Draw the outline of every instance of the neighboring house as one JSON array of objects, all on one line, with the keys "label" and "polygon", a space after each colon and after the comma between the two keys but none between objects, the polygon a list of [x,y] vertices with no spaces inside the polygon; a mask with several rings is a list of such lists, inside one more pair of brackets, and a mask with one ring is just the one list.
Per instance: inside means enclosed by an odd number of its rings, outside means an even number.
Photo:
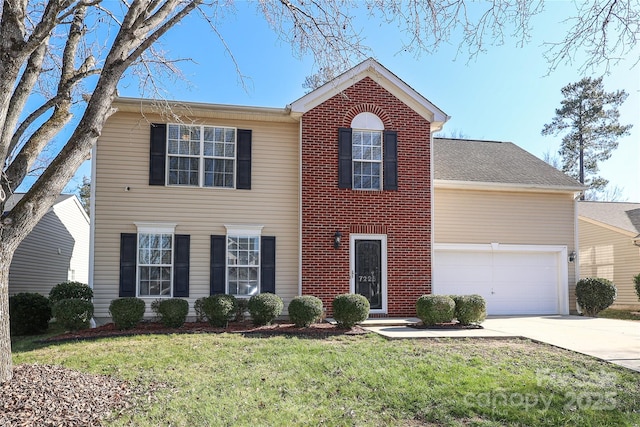
[{"label": "neighboring house", "polygon": [[[90,221],[76,195],[62,194],[56,201],[50,210],[45,214],[32,231],[20,244],[14,254],[9,273],[9,294],[12,295],[23,292],[36,292],[48,296],[50,289],[57,284],[69,280],[88,283],[89,245]],[[8,199],[5,209],[10,210],[25,194],[14,194]]]},{"label": "neighboring house", "polygon": [[578,205],[580,244],[579,258],[581,278],[592,277],[600,277],[611,280],[617,287],[617,298],[614,304],[613,308],[640,308],[640,301],[635,291],[633,277],[640,274],[640,203],[600,202],[581,201]]},{"label": "neighboring house", "polygon": [[[91,282],[95,293],[96,318],[107,318],[109,301],[120,296],[138,296],[150,300],[172,296],[194,300],[215,293],[230,293],[243,298],[261,292],[276,292],[287,303],[298,294],[320,296],[330,313],[333,296],[343,293],[361,293],[370,300],[372,316],[412,316],[420,294],[458,292],[460,283],[450,283],[437,270],[461,255],[498,271],[489,258],[512,263],[509,292],[505,295],[506,286],[482,281],[463,290],[488,296],[490,312],[516,314],[525,312],[564,313],[569,311],[568,282],[573,285],[576,272],[566,255],[576,248],[574,195],[583,187],[512,144],[433,139],[450,117],[384,67],[370,59],[284,108],[268,108],[173,102],[170,117],[151,100],[119,98],[113,105],[118,111],[108,119],[93,154],[93,205]],[[527,277],[533,270],[547,270],[547,276],[536,275],[534,281],[546,289],[534,296],[546,299],[540,305],[521,304],[532,296]],[[438,162],[445,162],[450,151],[449,164],[439,173]]]}]

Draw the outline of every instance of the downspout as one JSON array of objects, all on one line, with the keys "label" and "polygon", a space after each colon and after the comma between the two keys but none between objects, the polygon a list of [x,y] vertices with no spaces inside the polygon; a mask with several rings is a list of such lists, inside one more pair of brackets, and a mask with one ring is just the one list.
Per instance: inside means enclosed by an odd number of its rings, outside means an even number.
[{"label": "downspout", "polygon": [[298,189],[299,193],[298,216],[299,225],[298,223],[299,232],[298,239],[299,239],[298,246],[298,295],[303,295],[302,290],[302,220],[302,202],[302,169],[303,171],[302,162],[302,117],[300,117],[299,122],[299,142],[298,146],[299,154],[299,184]]},{"label": "downspout", "polygon": [[[91,170],[90,177],[91,181],[90,190],[90,219],[89,223],[90,227],[89,257],[88,276],[88,285],[93,291],[94,287],[94,267],[95,263],[94,259],[95,249],[95,209],[96,187],[96,165],[97,143],[96,141],[91,150]],[[93,316],[90,322],[91,328],[96,326]]]},{"label": "downspout", "polygon": [[[574,281],[573,279],[574,286],[580,278],[580,261],[579,238],[578,213],[578,199],[585,193],[581,192],[574,194],[574,235],[574,251],[576,252],[576,256],[574,262]],[[580,306],[579,308],[576,298],[575,308],[578,313],[581,313]],[[575,286],[574,288],[574,296],[575,294]],[[571,297],[569,294],[569,298]]]}]

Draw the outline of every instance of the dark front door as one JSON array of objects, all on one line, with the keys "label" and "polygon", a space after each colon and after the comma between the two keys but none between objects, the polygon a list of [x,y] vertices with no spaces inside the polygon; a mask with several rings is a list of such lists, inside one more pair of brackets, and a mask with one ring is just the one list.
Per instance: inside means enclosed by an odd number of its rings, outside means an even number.
[{"label": "dark front door", "polygon": [[355,293],[363,295],[369,300],[371,309],[383,309],[382,298],[382,244],[381,240],[355,240]]}]

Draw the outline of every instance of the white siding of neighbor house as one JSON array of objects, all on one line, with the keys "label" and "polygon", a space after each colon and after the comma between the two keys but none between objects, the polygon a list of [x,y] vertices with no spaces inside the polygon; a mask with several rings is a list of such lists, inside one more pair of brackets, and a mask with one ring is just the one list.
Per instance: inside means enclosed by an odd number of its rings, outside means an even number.
[{"label": "white siding of neighbor house", "polygon": [[[97,319],[109,317],[108,307],[112,299],[118,298],[120,242],[120,233],[137,233],[135,222],[157,222],[176,223],[175,234],[190,234],[190,316],[194,316],[193,303],[197,298],[210,295],[210,235],[226,235],[225,225],[263,225],[262,236],[276,236],[276,292],[285,300],[285,308],[298,291],[298,248],[299,242],[298,195],[299,175],[298,124],[292,121],[254,121],[217,117],[213,111],[207,118],[196,123],[220,126],[228,126],[252,130],[252,189],[247,190],[154,186],[149,185],[149,155],[150,123],[165,123],[160,117],[130,113],[116,113],[108,121],[97,144],[95,162],[95,226],[93,287],[95,299],[95,315]],[[151,314],[149,307],[154,298],[147,298],[147,315]]]},{"label": "white siding of neighbor house", "polygon": [[640,248],[632,243],[632,237],[586,220],[579,218],[580,252],[580,278],[593,277],[601,277],[612,281],[616,286],[618,294],[612,308],[640,308],[640,301],[635,291],[633,277],[640,273]]},{"label": "white siding of neighbor house", "polygon": [[[437,188],[437,182],[434,194],[434,243],[456,243],[479,244],[494,243],[524,245],[562,245],[567,247],[568,253],[575,250],[575,201],[572,193],[548,193],[528,191],[491,191],[442,188]],[[575,297],[576,267],[575,263],[568,263],[569,309],[575,311]]]},{"label": "white siding of neighbor house", "polygon": [[48,296],[50,289],[57,284],[69,280],[73,280],[88,284],[89,238],[89,221],[76,197],[62,197],[43,217],[33,230],[23,241],[15,252],[10,269],[9,280],[9,293],[13,295],[22,292],[36,292]]}]

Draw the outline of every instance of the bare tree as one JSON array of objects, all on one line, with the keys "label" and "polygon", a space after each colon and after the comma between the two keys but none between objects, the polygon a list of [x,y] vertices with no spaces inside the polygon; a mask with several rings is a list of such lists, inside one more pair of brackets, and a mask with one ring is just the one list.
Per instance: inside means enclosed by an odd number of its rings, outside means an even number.
[{"label": "bare tree", "polygon": [[[0,216],[0,384],[12,377],[8,308],[8,271],[15,249],[50,207],[82,162],[88,158],[105,122],[113,112],[112,105],[118,83],[126,72],[139,79],[142,86],[155,88],[158,72],[175,74],[178,70],[176,61],[164,57],[154,45],[161,36],[192,12],[197,11],[200,17],[208,22],[214,35],[227,47],[218,23],[233,6],[233,0],[2,0],[0,10],[0,214],[7,198],[23,181],[49,143],[66,128],[69,136],[19,203],[9,212]],[[491,43],[503,43],[507,37],[514,37],[521,45],[530,40],[531,19],[543,9],[543,0],[499,0],[483,3],[468,3],[462,0],[367,0],[362,3],[345,0],[261,0],[255,5],[283,41],[291,45],[295,56],[313,55],[316,69],[343,71],[356,61],[370,54],[360,29],[354,26],[354,14],[367,13],[385,25],[394,24],[407,35],[399,49],[415,53],[432,52],[459,32],[462,36],[461,48],[466,47],[470,56],[483,52]],[[593,7],[576,11],[574,26],[566,40],[550,46],[551,65],[572,60],[571,53],[583,46],[594,54],[590,64],[613,61],[632,51],[638,37],[638,0],[592,0]],[[228,47],[231,60],[238,65]]]}]

